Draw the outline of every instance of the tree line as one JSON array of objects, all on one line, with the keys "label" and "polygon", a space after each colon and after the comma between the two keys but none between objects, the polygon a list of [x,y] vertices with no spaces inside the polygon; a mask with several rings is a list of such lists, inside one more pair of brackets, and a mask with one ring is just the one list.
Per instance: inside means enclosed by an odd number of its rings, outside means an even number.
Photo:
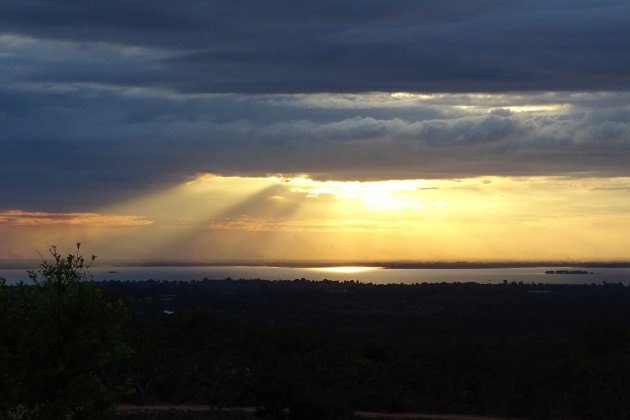
[{"label": "tree line", "polygon": [[620,284],[582,285],[509,284],[487,285],[471,283],[402,285],[328,281],[209,280],[186,282],[91,282],[87,270],[92,259],[85,260],[78,252],[62,258],[54,248],[38,272],[33,272],[31,285],[0,286],[0,303],[3,316],[0,322],[0,389],[2,414],[8,418],[111,418],[119,401],[140,404],[206,404],[218,409],[204,416],[221,417],[220,407],[256,407],[256,417],[271,419],[353,419],[355,411],[443,413],[538,418],[625,418],[630,411],[630,289]]}]

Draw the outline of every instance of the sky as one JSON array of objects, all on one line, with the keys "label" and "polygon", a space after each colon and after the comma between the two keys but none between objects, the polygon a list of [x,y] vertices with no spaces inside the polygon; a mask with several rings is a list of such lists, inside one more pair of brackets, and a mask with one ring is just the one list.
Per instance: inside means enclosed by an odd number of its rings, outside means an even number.
[{"label": "sky", "polygon": [[279,1],[223,0],[137,1],[3,0],[0,9],[0,260],[32,258],[52,244],[69,247],[78,240],[102,261],[275,261],[308,260],[375,261],[630,260],[630,2],[607,0],[389,0]]}]

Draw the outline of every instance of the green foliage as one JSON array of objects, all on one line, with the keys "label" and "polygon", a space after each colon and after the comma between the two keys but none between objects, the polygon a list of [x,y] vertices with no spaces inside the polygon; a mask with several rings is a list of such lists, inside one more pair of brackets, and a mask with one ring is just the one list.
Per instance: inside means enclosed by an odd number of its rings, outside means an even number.
[{"label": "green foliage", "polygon": [[[0,298],[0,305],[7,305],[4,330],[9,338],[0,349],[0,363],[4,354],[8,374],[3,379],[2,385],[12,389],[8,406],[15,418],[34,419],[52,418],[81,419],[112,418],[118,397],[125,391],[125,384],[120,377],[120,364],[131,352],[124,340],[125,329],[128,319],[128,312],[121,301],[112,302],[105,299],[100,288],[89,277],[88,269],[96,257],[92,256],[88,262],[80,254],[80,243],[76,243],[76,253],[63,257],[53,245],[50,249],[50,260],[43,259],[39,269],[28,273],[34,285],[21,284],[10,290],[2,284]],[[5,297],[10,292],[10,298]]]},{"label": "green foliage", "polygon": [[81,243],[77,241],[75,254],[68,254],[65,258],[59,254],[55,245],[50,246],[51,260],[47,260],[42,257],[42,262],[38,270],[29,270],[28,273],[30,279],[39,287],[50,287],[54,288],[58,291],[63,291],[67,287],[71,287],[85,280],[89,277],[89,268],[97,257],[93,254],[87,264],[85,259],[80,253],[80,249]]}]

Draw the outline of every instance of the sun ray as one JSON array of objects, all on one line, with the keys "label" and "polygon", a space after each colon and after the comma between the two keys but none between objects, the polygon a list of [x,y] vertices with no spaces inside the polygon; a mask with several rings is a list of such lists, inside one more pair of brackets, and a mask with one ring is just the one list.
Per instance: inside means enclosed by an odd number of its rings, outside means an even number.
[{"label": "sun ray", "polygon": [[[235,177],[201,174],[197,178],[165,190],[80,215],[45,216],[42,212],[23,213],[42,218],[38,226],[10,226],[0,219],[0,232],[15,238],[22,231],[21,241],[38,236],[52,242],[70,233],[97,242],[103,256],[110,255],[121,258],[133,255],[136,260],[158,259],[207,261],[220,259],[341,260],[364,261],[372,259],[526,259],[581,258],[589,255],[593,258],[624,258],[623,247],[630,247],[630,179],[539,177],[522,178],[490,177],[443,180],[413,180],[368,182],[318,181],[305,176]],[[94,224],[72,226],[60,222],[69,220],[75,223],[91,220],[107,221],[107,226]],[[125,215],[124,219],[116,218],[100,218],[95,215]],[[17,215],[5,212],[4,220]]]}]

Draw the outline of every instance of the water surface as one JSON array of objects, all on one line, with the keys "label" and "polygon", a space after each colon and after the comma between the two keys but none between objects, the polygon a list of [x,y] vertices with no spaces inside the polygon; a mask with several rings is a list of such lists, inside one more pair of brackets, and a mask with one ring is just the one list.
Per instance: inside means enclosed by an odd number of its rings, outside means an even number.
[{"label": "water surface", "polygon": [[[126,267],[97,267],[90,270],[95,280],[119,280],[123,281],[162,280],[172,281],[176,280],[187,281],[207,279],[219,280],[227,278],[244,279],[288,280],[305,278],[311,280],[355,280],[380,284],[402,283],[406,284],[419,283],[439,283],[470,282],[498,284],[504,281],[513,282],[562,284],[621,283],[630,285],[630,268],[598,268],[586,269],[594,274],[545,274],[545,271],[565,269],[569,270],[582,269],[573,267],[540,267],[460,269],[444,268],[415,268],[395,269],[376,267],[321,267],[315,268],[297,267],[237,266],[222,266]],[[21,281],[28,281],[25,269],[0,269],[0,277],[5,277],[10,285]]]}]

